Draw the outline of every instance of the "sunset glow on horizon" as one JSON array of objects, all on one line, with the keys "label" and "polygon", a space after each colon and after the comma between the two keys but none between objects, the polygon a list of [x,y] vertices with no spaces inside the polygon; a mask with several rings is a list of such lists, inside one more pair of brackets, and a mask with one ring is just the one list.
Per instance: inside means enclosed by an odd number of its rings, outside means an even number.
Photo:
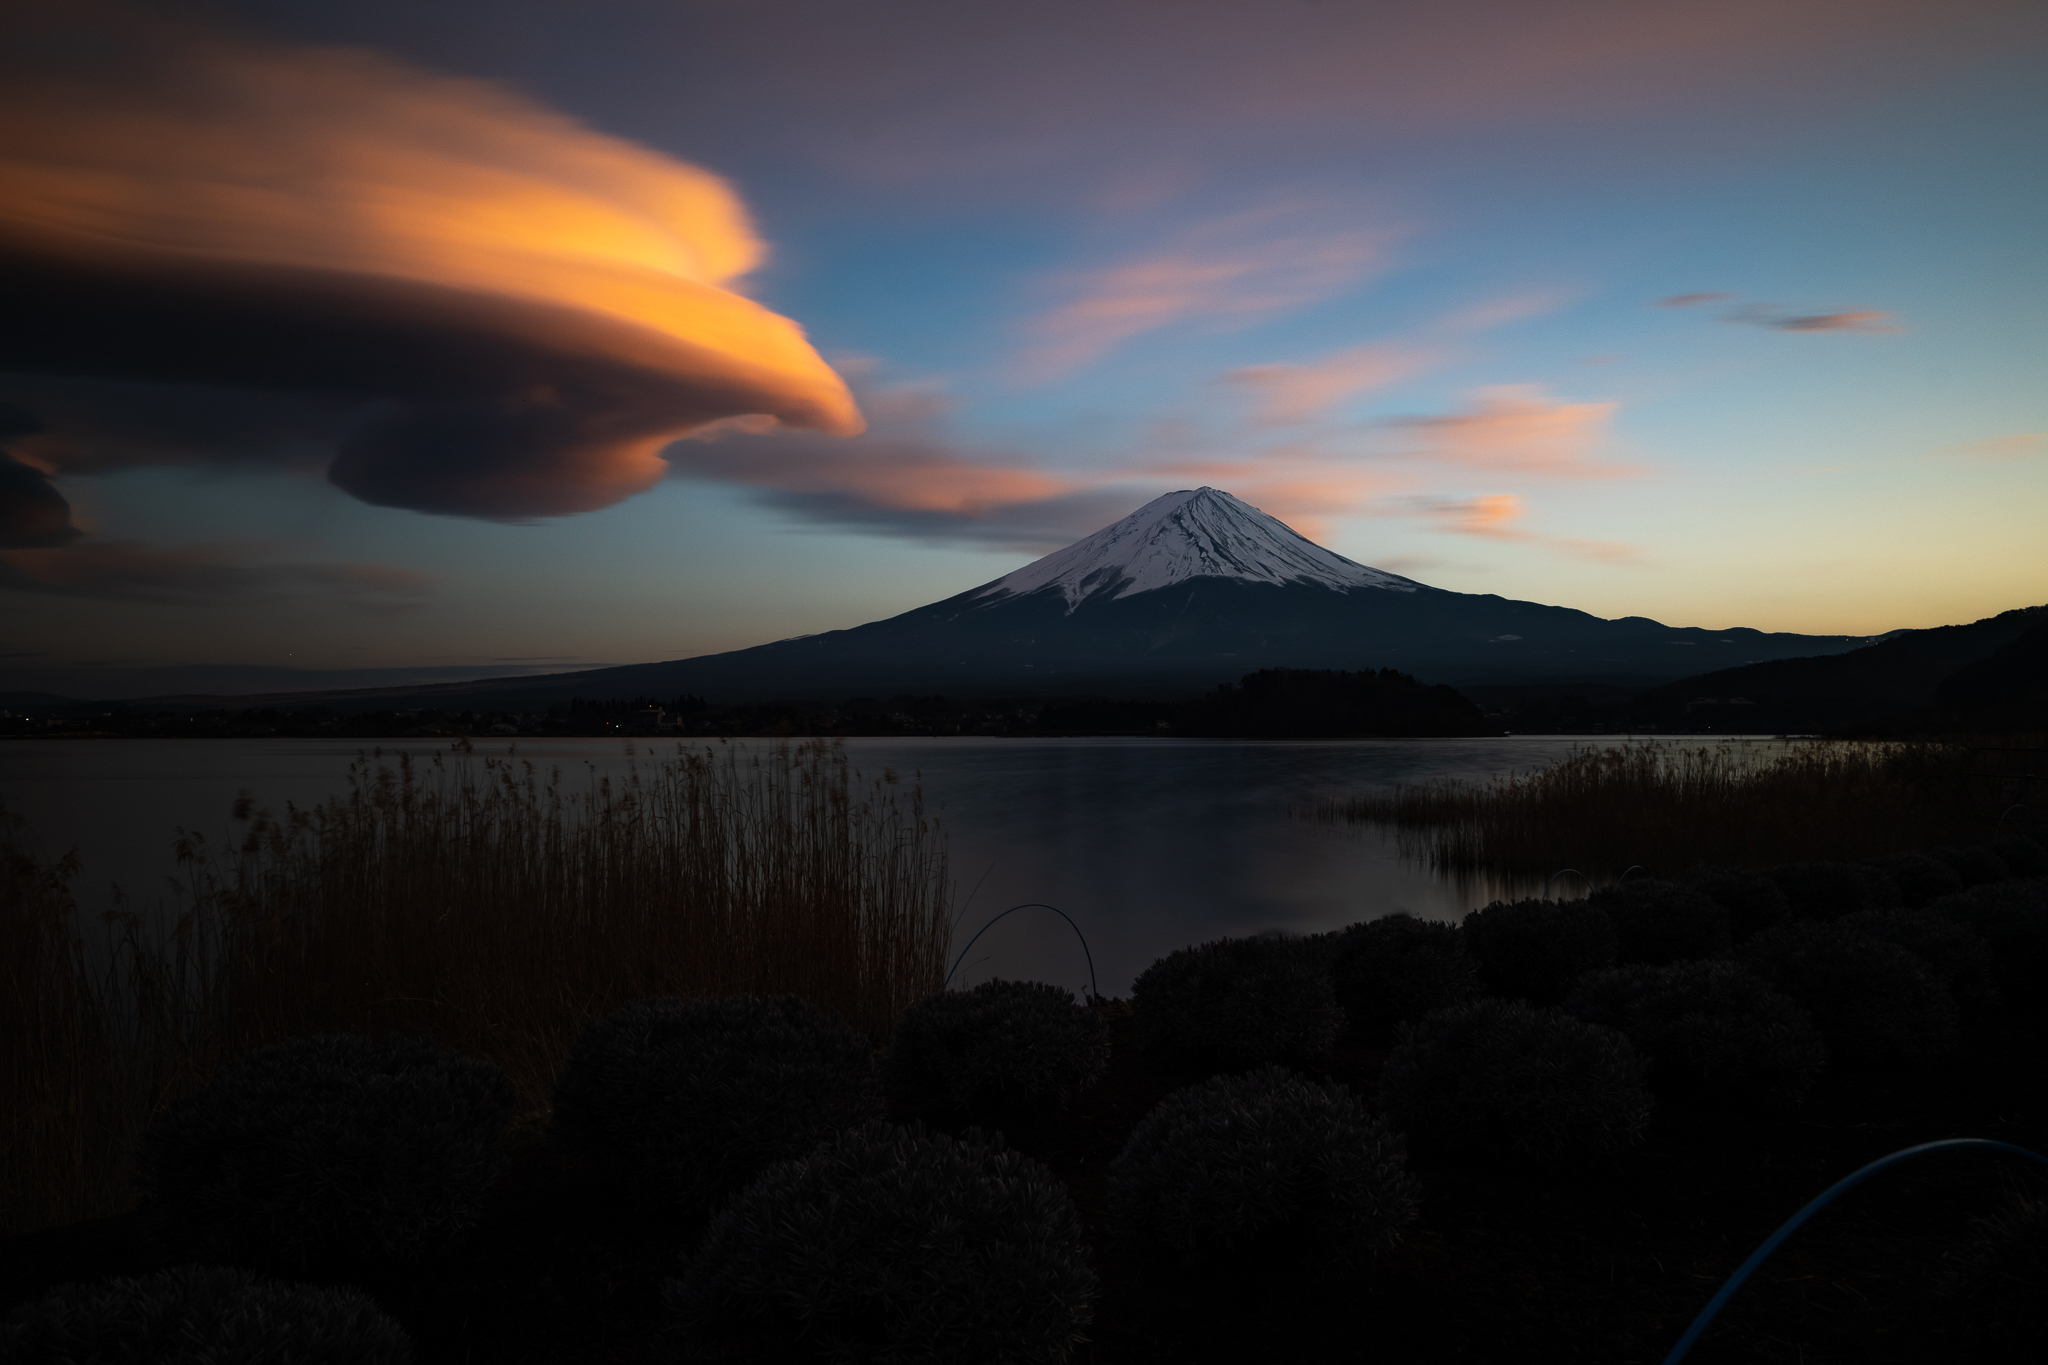
[{"label": "sunset glow on horizon", "polygon": [[927,0],[547,3],[231,0],[206,27],[126,4],[0,13],[0,268],[21,308],[0,360],[0,578],[8,686],[80,691],[100,672],[218,665],[486,674],[684,657],[878,619],[991,580],[1176,488],[1221,487],[1351,559],[1438,586],[1698,626],[1861,634],[1966,621],[2048,598],[2048,88],[2048,11],[2003,0],[1728,0],[1714,5],[1113,3],[996,10]]}]

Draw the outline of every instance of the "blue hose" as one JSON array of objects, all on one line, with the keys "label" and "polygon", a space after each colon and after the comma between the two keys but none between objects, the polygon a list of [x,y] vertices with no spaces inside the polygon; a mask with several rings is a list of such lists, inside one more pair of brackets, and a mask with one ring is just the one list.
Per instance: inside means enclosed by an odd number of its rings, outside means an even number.
[{"label": "blue hose", "polygon": [[1090,974],[1091,1006],[1101,998],[1092,961],[1092,954],[1078,925],[1064,912],[1048,904],[1040,903],[1028,903],[1011,907],[993,917],[969,940],[942,982],[942,991],[948,985],[974,943],[997,922],[1015,911],[1030,908],[1043,908],[1051,911],[1065,920],[1074,931],[1082,946]]},{"label": "blue hose", "polygon": [[2017,1145],[1986,1139],[1960,1138],[1935,1141],[1910,1147],[1871,1162],[1828,1188],[1783,1224],[1734,1272],[1694,1321],[1666,1357],[1663,1365],[1678,1365],[1743,1283],[1790,1235],[1835,1198],[1878,1173],[1911,1158],[1933,1151],[1976,1148],[2009,1152],[2048,1166],[2048,1156]]}]

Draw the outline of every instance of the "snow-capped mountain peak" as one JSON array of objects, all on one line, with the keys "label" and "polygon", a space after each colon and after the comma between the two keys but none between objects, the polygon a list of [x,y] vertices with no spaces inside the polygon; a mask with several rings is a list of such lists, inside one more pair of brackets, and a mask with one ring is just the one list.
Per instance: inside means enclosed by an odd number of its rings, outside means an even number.
[{"label": "snow-capped mountain peak", "polygon": [[1201,576],[1280,585],[1303,582],[1347,593],[1360,587],[1412,592],[1419,584],[1350,560],[1312,542],[1278,520],[1220,490],[1205,487],[1165,494],[1104,529],[982,587],[973,596],[988,602],[1054,588],[1065,597],[1070,611],[1085,599],[1101,595],[1114,598],[1165,588]]}]

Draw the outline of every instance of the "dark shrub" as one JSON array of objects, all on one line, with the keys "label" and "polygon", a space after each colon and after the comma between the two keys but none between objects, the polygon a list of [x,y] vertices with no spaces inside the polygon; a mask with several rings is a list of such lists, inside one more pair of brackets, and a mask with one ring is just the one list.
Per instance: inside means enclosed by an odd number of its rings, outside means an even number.
[{"label": "dark shrub", "polygon": [[1617,962],[1659,965],[1708,957],[1727,952],[1732,945],[1728,912],[1704,892],[1673,881],[1643,880],[1611,887],[1594,894],[1588,901],[1606,912],[1614,925]]},{"label": "dark shrub", "polygon": [[1899,890],[1879,868],[1864,864],[1816,861],[1781,865],[1766,870],[1766,874],[1784,891],[1795,919],[1811,921],[1833,920],[1858,911],[1897,908],[1901,904]]},{"label": "dark shrub", "polygon": [[553,1133],[558,1142],[623,1188],[686,1217],[703,1215],[771,1162],[797,1157],[833,1132],[880,1116],[883,1098],[867,1038],[795,996],[685,999],[660,997],[637,1000],[590,1026],[578,1040],[554,1090]]},{"label": "dark shrub", "polygon": [[1963,1327],[1972,1360],[2023,1363],[2048,1359],[2048,1204],[2038,1198],[2017,1194],[2000,1213],[1976,1223],[1972,1236],[1953,1252],[1946,1287],[1957,1308],[1956,1319]]},{"label": "dark shrub", "polygon": [[1388,1116],[1419,1144],[1536,1161],[1564,1155],[1588,1156],[1625,1148],[1640,1140],[1652,1107],[1642,1060],[1621,1032],[1579,1020],[1558,1010],[1534,1008],[1512,1000],[1482,999],[1436,1012],[1416,1024],[1406,1025],[1380,1076],[1379,1095]]},{"label": "dark shrub", "polygon": [[1177,1064],[1241,1067],[1276,1061],[1299,1061],[1325,1053],[1341,1032],[1343,1017],[1314,945],[1275,937],[1222,939],[1176,951],[1159,960],[1138,977],[1132,988],[1136,1040],[1148,1053]]},{"label": "dark shrub", "polygon": [[2036,839],[2020,836],[2008,836],[1991,840],[1986,846],[2005,863],[2013,877],[2030,878],[2048,875],[2048,853]]},{"label": "dark shrub", "polygon": [[800,1159],[772,1166],[717,1213],[680,1281],[671,1281],[666,1298],[677,1319],[676,1343],[692,1359],[929,1362],[1057,1362],[1066,1360],[1089,1320],[1095,1285],[1077,1212],[1064,1186],[1045,1167],[971,1131],[964,1140],[873,1122],[838,1134]]},{"label": "dark shrub", "polygon": [[1465,954],[1462,932],[1456,926],[1420,920],[1405,913],[1346,927],[1335,939],[1329,970],[1336,997],[1354,1027],[1360,1028],[1418,1019],[1430,1011],[1471,998],[1481,991],[1477,964]]},{"label": "dark shrub", "polygon": [[1741,965],[1716,959],[1661,966],[1635,965],[1587,974],[1567,1000],[1565,1010],[1586,1021],[1620,1030],[1648,1061],[1648,1081],[1661,1097],[1682,1096],[1740,1112],[1791,1106],[1802,1100],[1827,1056],[1826,1047],[1804,1009]]},{"label": "dark shrub", "polygon": [[1947,915],[1930,910],[1867,911],[1848,917],[1841,923],[1912,952],[1933,969],[1966,1020],[1979,1021],[1994,1013],[1999,1002],[1999,990],[1993,970],[1990,943],[1984,936]]},{"label": "dark shrub", "polygon": [[1695,869],[1684,877],[1685,883],[1711,897],[1727,911],[1732,942],[1740,943],[1760,932],[1777,926],[1792,918],[1791,905],[1784,891],[1774,880],[1760,872],[1748,869],[1707,866]]},{"label": "dark shrub", "polygon": [[1930,856],[1950,867],[1966,886],[1985,885],[2005,880],[2012,875],[2007,863],[1996,853],[1986,846],[1948,846],[1930,850]]},{"label": "dark shrub", "polygon": [[1352,1273],[1394,1242],[1419,1213],[1419,1187],[1406,1171],[1404,1141],[1367,1113],[1344,1086],[1320,1084],[1273,1065],[1249,1073],[1215,1078],[1171,1094],[1142,1119],[1109,1171],[1109,1224],[1133,1254],[1177,1268],[1198,1268],[1233,1276],[1260,1268],[1335,1275]]},{"label": "dark shrub", "polygon": [[1993,972],[2007,1006],[2035,1012],[2048,1005],[2048,991],[2041,987],[2048,978],[2048,879],[2030,879],[1979,887],[1945,898],[1927,908],[1966,925],[1989,940]]},{"label": "dark shrub", "polygon": [[962,1115],[992,1121],[1033,1116],[1058,1109],[1069,1095],[1091,1084],[1106,1067],[1109,1055],[1108,1027],[1097,1011],[1079,1004],[1069,990],[1046,983],[992,980],[969,990],[936,994],[912,1006],[897,1023],[884,1069],[884,1083],[892,1102],[913,1110]]},{"label": "dark shrub", "polygon": [[1879,1063],[1932,1057],[1948,1050],[1956,1041],[1957,1010],[1934,970],[1909,951],[1840,923],[1796,923],[1761,935],[1744,946],[1739,956],[1756,973],[1806,1008],[1835,1057],[1851,1063]]},{"label": "dark shrub", "polygon": [[70,1365],[404,1365],[412,1357],[407,1335],[358,1290],[263,1282],[247,1270],[186,1265],[144,1277],[60,1287],[39,1300],[17,1307],[0,1326],[0,1361]]},{"label": "dark shrub", "polygon": [[1963,889],[1964,881],[1949,864],[1923,853],[1904,853],[1877,860],[1872,864],[1888,876],[1899,890],[1902,905],[1909,909],[1917,909],[1938,898]]},{"label": "dark shrub", "polygon": [[488,1189],[506,1168],[504,1138],[514,1106],[510,1089],[498,1067],[437,1048],[427,1039],[329,1034],[263,1047],[221,1067],[203,1088],[159,1114],[146,1129],[136,1153],[136,1183],[144,1205],[191,1250],[222,1258],[294,1265],[334,1257],[402,1260],[424,1254],[475,1224]]},{"label": "dark shrub", "polygon": [[1587,901],[1526,900],[1512,903],[1496,902],[1465,917],[1462,929],[1467,952],[1477,960],[1482,981],[1493,994],[1551,1005],[1562,999],[1580,974],[1614,964],[1616,949],[1615,930],[1605,910]]}]

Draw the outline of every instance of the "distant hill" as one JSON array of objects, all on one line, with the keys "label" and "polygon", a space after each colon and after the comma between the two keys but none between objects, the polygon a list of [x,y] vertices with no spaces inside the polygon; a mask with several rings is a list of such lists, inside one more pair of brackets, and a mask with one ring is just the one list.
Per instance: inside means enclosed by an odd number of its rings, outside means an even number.
[{"label": "distant hill", "polygon": [[1653,721],[1667,728],[1698,727],[1764,733],[1823,732],[1880,726],[1925,712],[1939,703],[1958,718],[1978,707],[1989,713],[2022,705],[2030,682],[2037,691],[2048,672],[2040,660],[2048,647],[2048,605],[2021,608],[1967,624],[1903,632],[1874,645],[1826,656],[1774,660],[1692,676],[1643,693],[1634,709],[1638,721]]},{"label": "distant hill", "polygon": [[1941,681],[1931,704],[1880,726],[1889,733],[2048,733],[2048,617],[2044,617],[1991,655],[1964,666]]}]

